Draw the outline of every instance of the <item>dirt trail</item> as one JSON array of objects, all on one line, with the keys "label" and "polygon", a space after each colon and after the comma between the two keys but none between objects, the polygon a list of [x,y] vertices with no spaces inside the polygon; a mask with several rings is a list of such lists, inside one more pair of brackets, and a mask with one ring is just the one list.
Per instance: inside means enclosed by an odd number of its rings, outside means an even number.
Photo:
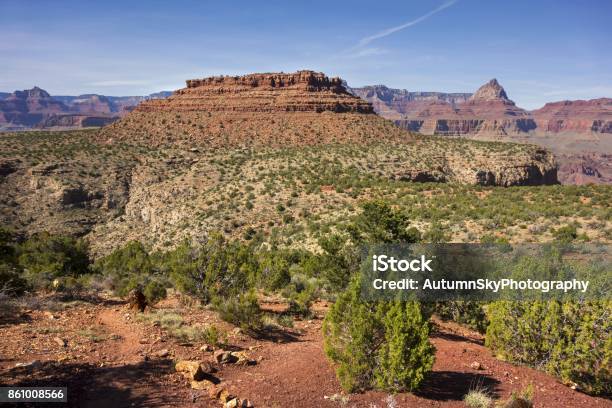
[{"label": "dirt trail", "polygon": [[174,372],[172,361],[168,359],[150,359],[146,355],[150,349],[147,341],[141,344],[141,340],[147,337],[143,326],[134,322],[131,314],[127,314],[124,309],[104,309],[97,315],[97,323],[103,327],[105,331],[116,339],[109,357],[114,361],[107,367],[102,367],[96,370],[97,378],[93,387],[89,387],[82,399],[82,408],[97,408],[134,406],[159,407],[188,406],[185,396],[185,389],[170,383],[172,379],[167,376]]},{"label": "dirt trail", "polygon": [[140,342],[140,339],[143,338],[143,329],[132,323],[126,323],[123,316],[120,312],[113,309],[103,309],[98,316],[98,323],[103,326],[109,335],[115,335],[117,340],[115,344],[116,350],[114,357],[127,363],[132,362],[142,361],[142,356],[143,346]]}]

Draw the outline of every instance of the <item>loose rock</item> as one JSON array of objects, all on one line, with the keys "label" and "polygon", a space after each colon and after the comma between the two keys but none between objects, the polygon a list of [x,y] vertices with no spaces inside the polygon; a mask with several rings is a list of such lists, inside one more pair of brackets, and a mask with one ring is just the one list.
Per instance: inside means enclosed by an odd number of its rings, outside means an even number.
[{"label": "loose rock", "polygon": [[64,339],[57,337],[56,337],[52,340],[56,343],[61,347],[67,347],[67,341]]},{"label": "loose rock", "polygon": [[202,381],[205,377],[205,373],[202,368],[200,362],[196,361],[180,361],[176,363],[175,368],[176,371],[181,373],[183,376],[189,380],[196,381]]},{"label": "loose rock", "polygon": [[481,363],[474,361],[474,362],[470,364],[470,366],[472,369],[479,370],[483,370],[484,368]]},{"label": "loose rock", "polygon": [[162,349],[155,353],[154,354],[155,357],[163,358],[167,357],[170,353],[168,349]]}]

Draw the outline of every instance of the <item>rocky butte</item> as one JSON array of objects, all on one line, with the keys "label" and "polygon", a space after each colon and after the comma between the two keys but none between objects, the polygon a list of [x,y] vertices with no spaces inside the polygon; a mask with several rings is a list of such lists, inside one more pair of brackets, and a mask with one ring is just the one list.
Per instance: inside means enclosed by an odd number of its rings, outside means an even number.
[{"label": "rocky butte", "polygon": [[532,112],[537,124],[539,130],[552,133],[569,132],[607,134],[612,134],[612,98],[599,98],[601,99],[566,101],[548,103],[543,107]]},{"label": "rocky butte", "polygon": [[215,147],[240,146],[292,146],[361,141],[383,137],[395,140],[409,138],[409,134],[391,126],[389,122],[375,114],[371,104],[347,92],[339,78],[330,78],[321,73],[310,71],[300,71],[295,73],[268,73],[239,76],[220,76],[186,81],[186,87],[178,90],[168,98],[143,102],[122,120],[107,127],[101,132],[102,141],[124,140],[128,141],[143,140],[154,145],[205,145]]}]

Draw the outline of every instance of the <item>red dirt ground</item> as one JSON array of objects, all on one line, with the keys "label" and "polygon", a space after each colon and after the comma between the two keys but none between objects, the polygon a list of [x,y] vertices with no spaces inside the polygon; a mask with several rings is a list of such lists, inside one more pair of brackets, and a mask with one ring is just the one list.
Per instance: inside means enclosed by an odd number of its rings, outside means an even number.
[{"label": "red dirt ground", "polygon": [[[220,402],[209,399],[207,391],[191,390],[186,380],[173,369],[174,361],[181,359],[212,361],[212,352],[199,351],[203,342],[181,343],[159,327],[135,318],[123,303],[112,299],[99,299],[94,302],[50,303],[41,301],[0,315],[0,385],[68,386],[69,407],[220,407]],[[175,301],[165,301],[159,310],[170,309],[182,315],[186,324],[213,323],[227,333],[226,348],[244,351],[258,363],[251,366],[217,365],[220,385],[241,398],[248,398],[257,407],[380,407],[465,407],[461,399],[472,388],[484,385],[494,397],[503,399],[533,383],[535,407],[612,407],[612,401],[583,394],[560,383],[553,377],[529,368],[516,366],[495,359],[484,346],[480,335],[455,324],[436,322],[438,330],[431,338],[437,349],[434,368],[418,393],[391,396],[381,392],[344,395],[331,366],[323,353],[321,331],[322,318],[328,306],[319,303],[316,308],[316,318],[308,321],[296,321],[292,329],[278,328],[270,332],[265,339],[254,339],[234,330],[233,326],[220,322],[214,312],[196,307],[182,307]],[[267,302],[263,306],[270,311],[283,309],[279,303]],[[68,342],[66,348],[56,341],[56,336]],[[478,370],[470,367],[475,361],[481,364]],[[21,363],[32,363],[29,367],[15,367]]]}]

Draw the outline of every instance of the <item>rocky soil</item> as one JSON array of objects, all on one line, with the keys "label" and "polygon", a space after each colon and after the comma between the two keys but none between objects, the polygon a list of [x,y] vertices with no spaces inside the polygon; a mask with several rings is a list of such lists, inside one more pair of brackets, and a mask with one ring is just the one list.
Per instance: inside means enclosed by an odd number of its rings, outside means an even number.
[{"label": "rocky soil", "polygon": [[[322,347],[321,323],[328,304],[320,303],[315,306],[316,316],[310,320],[295,320],[291,329],[271,323],[263,337],[252,338],[236,328],[219,320],[214,312],[199,308],[181,306],[177,299],[170,299],[143,314],[131,310],[119,300],[102,296],[76,301],[60,301],[51,297],[33,298],[11,305],[2,302],[0,322],[4,340],[0,345],[0,381],[3,385],[40,386],[68,386],[69,407],[143,406],[150,407],[219,407],[221,399],[240,406],[273,407],[463,407],[462,398],[469,390],[479,386],[485,387],[495,398],[502,399],[533,384],[535,407],[611,407],[611,400],[588,396],[566,386],[544,373],[496,360],[484,346],[480,335],[455,324],[437,321],[431,339],[436,348],[436,360],[433,370],[417,393],[390,395],[380,392],[346,395],[340,388],[332,367],[324,355]],[[178,338],[165,322],[171,319],[183,321],[183,328],[214,325],[223,333],[223,345],[213,346],[200,339],[194,341]],[[272,317],[287,306],[265,297],[261,305]]]}]

